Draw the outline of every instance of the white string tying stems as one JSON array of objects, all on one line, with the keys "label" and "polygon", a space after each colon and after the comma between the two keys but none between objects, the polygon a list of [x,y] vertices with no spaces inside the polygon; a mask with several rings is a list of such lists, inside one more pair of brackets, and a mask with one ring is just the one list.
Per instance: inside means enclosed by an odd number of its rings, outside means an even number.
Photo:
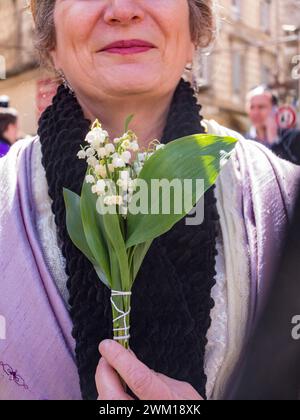
[{"label": "white string tying stems", "polygon": [[124,332],[124,335],[116,337],[114,335],[114,340],[120,341],[121,340],[128,340],[130,337],[129,331],[131,326],[126,324],[126,317],[130,314],[131,308],[130,306],[127,312],[125,312],[119,308],[116,304],[114,300],[114,297],[132,296],[132,292],[125,292],[121,291],[111,290],[111,298],[110,298],[112,306],[113,306],[117,313],[121,314],[112,320],[114,325],[116,321],[123,319],[123,322],[124,326],[119,328],[113,328],[113,332],[122,331]]}]

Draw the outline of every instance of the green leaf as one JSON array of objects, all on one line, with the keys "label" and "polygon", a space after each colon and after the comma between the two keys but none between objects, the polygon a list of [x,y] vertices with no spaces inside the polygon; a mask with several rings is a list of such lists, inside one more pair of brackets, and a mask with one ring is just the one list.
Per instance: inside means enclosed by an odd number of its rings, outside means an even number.
[{"label": "green leaf", "polygon": [[119,291],[123,290],[121,276],[119,264],[117,255],[111,243],[108,241],[110,264],[112,280],[112,289],[115,290]]},{"label": "green leaf", "polygon": [[93,265],[97,263],[89,247],[85,237],[82,223],[81,219],[80,206],[80,197],[75,193],[65,188],[64,187],[63,192],[66,210],[66,223],[68,232],[71,239],[75,246],[91,261]]},{"label": "green leaf", "polygon": [[[98,205],[101,210],[101,216],[106,235],[111,246],[116,255],[119,266],[119,272],[121,277],[122,285],[121,283],[122,290],[130,291],[131,287],[128,259],[125,245],[125,241],[122,232],[120,224],[122,222],[121,218],[117,213],[113,211],[109,212],[110,211],[105,212],[103,209],[104,204],[102,200],[99,200]],[[112,288],[119,287],[119,285],[114,285],[114,276],[112,276]],[[111,249],[110,252],[111,255]]]},{"label": "green leaf", "polygon": [[133,281],[134,281],[138,273],[144,259],[153,241],[151,240],[150,240],[143,243],[136,245],[132,251],[132,260],[131,264],[132,276]]},{"label": "green leaf", "polygon": [[98,266],[96,262],[96,265],[94,265],[94,268],[99,278],[105,286],[106,286],[110,289],[111,289],[111,285],[107,279],[106,275],[105,274],[101,268],[101,267]]},{"label": "green leaf", "polygon": [[[148,209],[147,214],[140,213],[136,214],[132,214],[129,207],[129,213],[127,219],[127,234],[126,247],[129,248],[138,244],[154,239],[170,230],[172,226],[189,213],[204,193],[215,183],[220,171],[220,152],[230,153],[238,140],[230,137],[220,137],[212,135],[207,135],[199,134],[197,135],[189,136],[170,142],[163,148],[154,153],[145,163],[139,177],[147,183],[149,192],[148,201]],[[151,197],[151,179],[174,181],[172,180],[178,180],[182,183],[186,180],[191,180],[195,182],[198,180],[204,180],[204,190],[200,195],[194,187],[190,194],[185,191],[186,197],[190,199],[191,204],[188,209],[183,209],[178,215],[172,205],[170,209],[170,214],[163,214],[160,208],[159,214],[151,214],[151,206],[158,204],[161,199],[161,194]],[[171,203],[175,200],[171,199]]]},{"label": "green leaf", "polygon": [[106,286],[110,287],[104,273],[100,266],[99,266],[90,249],[85,237],[83,226],[81,218],[80,205],[80,197],[75,193],[65,188],[64,187],[63,192],[66,210],[66,222],[68,233],[71,239],[74,244],[89,260],[93,265],[96,272],[98,276]]},{"label": "green leaf", "polygon": [[131,122],[134,117],[134,114],[132,114],[128,116],[125,122],[125,133],[128,131],[129,127],[129,126]]},{"label": "green leaf", "polygon": [[84,181],[81,194],[80,203],[81,217],[86,240],[95,260],[107,279],[106,285],[110,287],[111,283],[111,275],[109,261],[109,255],[105,235],[101,227],[100,218],[101,217],[97,211],[96,207],[97,203],[97,196],[91,192],[91,186]]}]

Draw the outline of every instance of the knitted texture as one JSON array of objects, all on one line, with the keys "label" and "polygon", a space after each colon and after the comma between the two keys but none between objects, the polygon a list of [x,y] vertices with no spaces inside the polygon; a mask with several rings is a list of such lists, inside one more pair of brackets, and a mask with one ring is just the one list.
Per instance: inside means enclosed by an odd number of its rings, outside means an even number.
[{"label": "knitted texture", "polygon": [[[204,370],[204,355],[207,342],[206,336],[210,323],[210,311],[214,303],[211,297],[211,290],[215,281],[216,235],[218,220],[213,186],[205,195],[205,222],[198,226],[187,226],[184,219],[178,223],[167,233],[154,241],[143,263],[133,287],[131,319],[131,334],[130,345],[138,358],[154,370],[176,379],[189,382],[204,398],[206,381]],[[100,358],[98,347],[101,340],[112,337],[112,315],[110,299],[110,290],[101,283],[88,259],[74,246],[67,233],[64,201],[62,191],[64,187],[80,194],[86,170],[86,162],[77,158],[77,154],[92,123],[85,119],[82,110],[75,97],[64,86],[60,86],[51,106],[43,114],[39,123],[39,134],[42,147],[42,163],[45,169],[59,239],[63,254],[66,260],[67,285],[70,296],[70,315],[73,322],[73,336],[76,342],[76,358],[83,400],[94,400],[98,397],[95,382],[95,371]],[[161,142],[165,143],[179,137],[204,132],[201,125],[200,108],[190,84],[181,79],[175,91]]]}]

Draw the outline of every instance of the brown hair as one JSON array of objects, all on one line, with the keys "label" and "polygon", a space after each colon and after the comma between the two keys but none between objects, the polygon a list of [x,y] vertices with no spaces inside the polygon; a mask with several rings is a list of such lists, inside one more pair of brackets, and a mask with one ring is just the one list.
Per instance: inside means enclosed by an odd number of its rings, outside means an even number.
[{"label": "brown hair", "polygon": [[[54,13],[55,1],[51,0],[31,0],[31,8],[35,23],[35,43],[40,55],[42,63],[52,66],[51,59],[49,53],[51,49],[55,48],[56,40],[54,20]],[[215,30],[215,19],[213,7],[214,0],[188,0],[190,11],[190,23],[192,38],[193,41],[198,48],[204,48],[208,46],[214,38]]]}]

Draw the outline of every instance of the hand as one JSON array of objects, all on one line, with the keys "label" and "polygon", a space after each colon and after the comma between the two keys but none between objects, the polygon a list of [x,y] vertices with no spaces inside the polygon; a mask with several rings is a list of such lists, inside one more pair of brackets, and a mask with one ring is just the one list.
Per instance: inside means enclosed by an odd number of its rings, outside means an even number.
[{"label": "hand", "polygon": [[124,349],[120,344],[112,340],[104,340],[99,347],[100,352],[102,356],[99,363],[96,374],[96,383],[99,396],[99,400],[133,400],[124,390],[120,376],[128,386],[140,400],[202,400],[202,398],[190,384],[172,379],[164,375],[155,372],[139,361],[132,351]]}]

